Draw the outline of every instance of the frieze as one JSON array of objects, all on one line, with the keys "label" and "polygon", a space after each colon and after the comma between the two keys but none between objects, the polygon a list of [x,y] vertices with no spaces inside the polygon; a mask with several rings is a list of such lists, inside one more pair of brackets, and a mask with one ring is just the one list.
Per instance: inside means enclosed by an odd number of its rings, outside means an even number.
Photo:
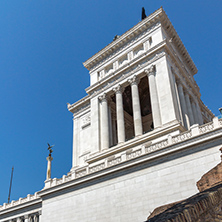
[{"label": "frieze", "polygon": [[104,84],[96,90],[94,90],[91,92],[88,93],[91,94],[91,96],[95,96],[99,94],[102,91],[104,91],[109,88],[113,86],[120,81],[125,79],[137,71],[138,71],[151,64],[160,58],[165,55],[165,51],[164,50],[160,50],[160,51],[156,53],[156,54],[145,59],[139,64],[137,64],[129,68],[123,72],[119,73],[116,77],[112,78],[114,79],[108,83]]},{"label": "frieze", "polygon": [[164,148],[168,145],[168,140],[167,139],[160,142],[156,143],[145,148],[146,153],[150,153]]},{"label": "frieze", "polygon": [[112,166],[117,164],[121,162],[121,156],[114,158],[110,158],[107,160],[107,164],[108,166]]},{"label": "frieze", "polygon": [[199,127],[199,130],[200,134],[208,132],[213,130],[214,128],[214,126],[213,122],[209,122],[211,123],[208,123]]},{"label": "frieze", "polygon": [[105,168],[105,163],[100,163],[102,164],[99,164],[95,166],[89,167],[89,173],[91,173],[101,170]]},{"label": "frieze", "polygon": [[179,134],[179,135],[172,137],[172,143],[177,143],[188,139],[192,137],[192,135],[191,131],[187,131],[187,132]]},{"label": "frieze", "polygon": [[86,168],[82,170],[76,172],[76,178],[84,176],[88,173],[87,172]]},{"label": "frieze", "polygon": [[134,151],[132,151],[132,148],[130,151],[126,152],[126,158],[127,160],[135,158],[141,155],[142,153],[142,149],[140,149],[142,148],[138,149]]},{"label": "frieze", "polygon": [[89,69],[92,70],[93,70],[97,68],[102,64],[107,62],[109,60],[114,57],[116,57],[116,53],[117,54],[123,51],[127,48],[133,45],[134,43],[135,45],[135,41],[137,41],[143,37],[147,34],[153,31],[160,26],[160,22],[155,23],[153,26],[152,26],[149,28],[145,30],[141,33],[130,40],[128,42],[122,43],[123,45],[117,49],[115,50],[110,54],[98,63],[97,63]]}]

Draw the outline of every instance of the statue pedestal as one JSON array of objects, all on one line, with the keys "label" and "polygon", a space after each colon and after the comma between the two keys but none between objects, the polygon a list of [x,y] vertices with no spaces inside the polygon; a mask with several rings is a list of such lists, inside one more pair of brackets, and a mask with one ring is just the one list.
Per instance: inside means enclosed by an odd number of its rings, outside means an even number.
[{"label": "statue pedestal", "polygon": [[46,180],[52,179],[51,178],[51,161],[54,159],[50,156],[52,155],[50,155],[46,158],[48,162],[47,167],[47,171]]},{"label": "statue pedestal", "polygon": [[51,178],[49,179],[44,181],[45,185],[44,189],[49,188],[51,187],[52,179]]}]

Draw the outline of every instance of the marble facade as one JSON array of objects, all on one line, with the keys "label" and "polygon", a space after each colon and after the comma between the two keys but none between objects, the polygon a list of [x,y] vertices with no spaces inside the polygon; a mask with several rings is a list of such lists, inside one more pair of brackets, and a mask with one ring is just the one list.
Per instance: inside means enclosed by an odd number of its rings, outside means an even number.
[{"label": "marble facade", "polygon": [[70,172],[59,179],[55,178],[46,180],[44,189],[38,192],[30,199],[22,200],[0,206],[0,222],[17,221],[95,221],[99,222],[108,221],[145,221],[148,212],[153,210],[157,206],[188,197],[196,192],[195,183],[203,173],[212,168],[219,159],[219,148],[222,143],[222,120],[218,120],[202,102],[200,96],[199,88],[194,79],[197,69],[163,9],[160,8],[86,61],[83,65],[89,70],[90,80],[90,85],[86,90],[87,96],[73,104],[68,104],[68,110],[73,113],[73,160]]}]

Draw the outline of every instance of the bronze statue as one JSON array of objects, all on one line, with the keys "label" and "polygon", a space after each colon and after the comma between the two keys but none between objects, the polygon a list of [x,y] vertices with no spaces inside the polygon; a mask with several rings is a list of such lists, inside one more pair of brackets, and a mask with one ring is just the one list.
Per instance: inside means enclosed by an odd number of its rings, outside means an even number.
[{"label": "bronze statue", "polygon": [[52,147],[55,145],[50,146],[49,142],[48,144],[47,142],[48,146],[49,154],[50,157],[52,152],[53,152]]},{"label": "bronze statue", "polygon": [[142,13],[141,20],[145,19],[147,17],[145,13],[145,9],[146,8],[142,7]]}]

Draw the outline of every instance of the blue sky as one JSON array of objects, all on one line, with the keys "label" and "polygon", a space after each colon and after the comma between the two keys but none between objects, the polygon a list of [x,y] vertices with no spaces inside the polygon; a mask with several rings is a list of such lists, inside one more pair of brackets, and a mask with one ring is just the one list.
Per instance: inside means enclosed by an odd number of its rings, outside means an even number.
[{"label": "blue sky", "polygon": [[81,64],[94,54],[111,42],[116,34],[121,35],[141,20],[141,9],[144,5],[147,16],[162,5],[199,70],[195,78],[199,86],[203,101],[212,111],[215,115],[219,115],[218,108],[222,106],[220,98],[220,90],[222,81],[221,70],[222,59],[221,55],[222,49],[221,41],[222,33],[222,0],[179,0],[133,0],[129,1],[123,0],[87,0],[83,1],[73,0],[1,0],[0,5],[0,121],[0,174],[1,178],[0,189],[0,204],[7,202],[11,171],[12,165],[15,168],[11,196],[11,201],[43,189],[46,172],[47,143],[55,144],[53,155],[52,177],[60,178],[70,170],[71,166],[72,144],[72,114],[67,110],[66,103],[73,103],[86,95],[85,88],[89,86],[89,78],[88,71]]}]

